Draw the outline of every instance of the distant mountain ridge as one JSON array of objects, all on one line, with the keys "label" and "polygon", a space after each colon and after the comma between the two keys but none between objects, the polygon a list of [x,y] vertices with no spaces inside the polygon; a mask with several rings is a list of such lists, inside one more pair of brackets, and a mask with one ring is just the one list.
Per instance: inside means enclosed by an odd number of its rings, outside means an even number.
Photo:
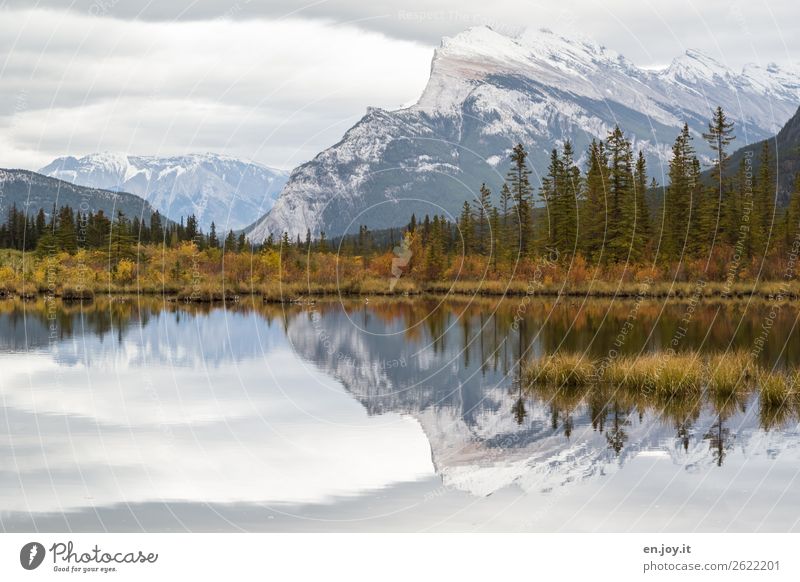
[{"label": "distant mountain ridge", "polygon": [[13,206],[29,215],[34,215],[42,208],[47,214],[51,213],[54,205],[58,208],[69,205],[74,211],[84,213],[102,211],[109,218],[115,217],[119,211],[129,218],[139,217],[148,222],[155,209],[145,200],[133,194],[80,186],[61,180],[27,170],[15,169],[0,169],[0,221],[4,221],[9,209]]},{"label": "distant mountain ridge", "polygon": [[134,156],[112,153],[95,153],[79,158],[70,156],[58,158],[39,171],[43,174],[84,186],[133,193],[147,200],[163,214],[176,220],[194,213],[202,229],[208,233],[211,222],[215,222],[218,231],[239,230],[270,209],[288,176],[286,172],[232,157],[212,153],[165,157],[153,156]]},{"label": "distant mountain ridge", "polygon": [[341,141],[294,170],[271,211],[248,230],[251,241],[258,242],[286,231],[291,237],[325,231],[329,237],[356,230],[360,223],[376,229],[401,225],[411,214],[458,213],[463,200],[472,199],[483,181],[496,193],[507,169],[509,148],[521,141],[529,151],[534,183],[537,188],[551,149],[570,139],[580,156],[593,138],[603,138],[617,123],[647,157],[651,174],[663,184],[672,143],[684,122],[689,123],[699,155],[710,161],[711,153],[701,138],[713,110],[719,104],[737,124],[738,141],[731,149],[774,135],[793,114],[800,99],[800,70],[749,65],[737,73],[697,51],[688,51],[661,71],[641,69],[620,55],[590,41],[571,40],[547,31],[531,31],[513,39],[485,27],[476,27],[444,41],[434,54],[429,82],[416,104],[394,112],[369,107],[365,116],[344,135]]}]

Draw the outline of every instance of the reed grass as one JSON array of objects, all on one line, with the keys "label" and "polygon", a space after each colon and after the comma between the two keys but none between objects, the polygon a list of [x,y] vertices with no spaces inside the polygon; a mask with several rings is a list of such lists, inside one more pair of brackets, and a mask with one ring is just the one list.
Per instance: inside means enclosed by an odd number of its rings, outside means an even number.
[{"label": "reed grass", "polygon": [[594,363],[585,356],[578,354],[566,354],[556,353],[549,357],[536,360],[527,366],[525,372],[531,381],[564,386],[571,386],[575,387],[589,384],[592,380],[595,369]]},{"label": "reed grass", "polygon": [[767,409],[774,409],[795,404],[797,393],[795,381],[797,377],[797,371],[790,375],[778,372],[766,371],[761,371],[757,381],[759,389],[761,406]]},{"label": "reed grass", "polygon": [[634,356],[622,356],[611,361],[593,360],[584,354],[554,354],[525,364],[524,377],[529,385],[552,384],[566,386],[609,386],[615,389],[637,393],[642,396],[662,399],[683,396],[697,395],[705,392],[717,401],[729,401],[740,402],[742,397],[755,391],[759,392],[763,406],[773,407],[800,404],[800,371],[780,372],[768,372],[754,362],[748,352],[737,351],[706,355],[696,352],[674,353],[651,353]]}]

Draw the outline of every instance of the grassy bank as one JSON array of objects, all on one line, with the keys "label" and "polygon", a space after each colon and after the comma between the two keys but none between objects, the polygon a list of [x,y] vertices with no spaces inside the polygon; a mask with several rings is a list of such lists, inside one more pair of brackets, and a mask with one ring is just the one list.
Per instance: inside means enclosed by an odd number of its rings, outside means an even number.
[{"label": "grassy bank", "polygon": [[0,251],[0,296],[20,296],[53,295],[67,298],[86,299],[99,294],[132,294],[165,295],[188,301],[206,302],[254,295],[268,301],[291,301],[308,297],[337,296],[395,296],[428,294],[495,297],[512,296],[678,299],[689,300],[759,298],[795,301],[800,299],[800,283],[794,280],[756,280],[750,269],[744,269],[729,283],[725,281],[726,272],[719,266],[712,272],[703,271],[696,265],[653,267],[617,265],[590,265],[581,259],[559,264],[530,258],[507,264],[490,262],[487,257],[468,256],[458,260],[434,274],[413,262],[398,271],[393,253],[357,256],[323,252],[301,253],[268,249],[255,252],[224,252],[219,248],[199,249],[189,242],[173,248],[146,245],[137,247],[130,257],[113,261],[107,252],[84,250],[40,255],[15,251]]},{"label": "grassy bank", "polygon": [[735,399],[758,391],[763,404],[769,406],[797,405],[800,401],[800,370],[774,371],[766,369],[754,362],[750,354],[742,351],[704,355],[696,352],[676,353],[662,352],[597,360],[593,360],[582,354],[556,354],[524,364],[524,380],[529,385],[547,385],[566,390],[575,389],[591,389],[598,386],[607,386],[656,400],[704,394],[716,399]]}]

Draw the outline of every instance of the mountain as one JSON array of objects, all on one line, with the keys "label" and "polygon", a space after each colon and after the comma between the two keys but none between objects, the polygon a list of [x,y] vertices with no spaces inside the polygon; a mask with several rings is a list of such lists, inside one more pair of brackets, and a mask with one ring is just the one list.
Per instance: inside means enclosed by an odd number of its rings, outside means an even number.
[{"label": "mountain", "polygon": [[286,182],[286,172],[231,157],[214,154],[194,154],[172,157],[141,156],[107,153],[94,153],[81,158],[69,157],[58,158],[40,170],[41,173],[80,185],[134,193],[146,199],[163,214],[176,220],[194,213],[198,218],[199,224],[207,232],[212,221],[216,223],[218,231],[237,230],[247,225],[271,207],[277,194]]},{"label": "mountain", "polygon": [[733,175],[738,170],[741,160],[747,155],[753,162],[753,171],[757,172],[760,165],[760,157],[765,141],[769,143],[770,148],[773,158],[777,157],[777,178],[778,204],[783,207],[788,201],[789,194],[793,192],[798,174],[800,174],[800,108],[774,137],[745,146],[734,152],[727,163],[727,173]]},{"label": "mountain", "polygon": [[581,155],[593,138],[603,138],[618,123],[634,140],[634,146],[646,154],[652,175],[663,184],[671,146],[684,121],[690,125],[699,154],[710,161],[710,152],[701,137],[713,109],[720,104],[737,124],[738,146],[774,135],[797,108],[800,85],[799,71],[749,65],[739,73],[696,51],[688,51],[662,70],[641,69],[617,53],[590,41],[568,39],[545,30],[527,32],[517,37],[504,36],[486,27],[475,27],[444,41],[434,53],[429,81],[417,104],[393,112],[370,107],[364,117],[344,135],[341,141],[294,170],[273,209],[249,229],[249,236],[255,243],[287,230],[292,235],[324,231],[330,236],[356,231],[359,223],[380,229],[405,223],[413,211],[419,215],[446,212],[457,216],[464,199],[472,199],[483,181],[496,193],[508,166],[508,153],[514,144],[522,142],[529,151],[535,187],[544,170],[550,150],[569,139]]},{"label": "mountain", "polygon": [[16,206],[19,210],[26,209],[29,216],[38,213],[39,209],[44,209],[48,214],[52,212],[53,204],[57,207],[67,206],[84,213],[102,211],[109,217],[113,217],[120,211],[130,218],[140,217],[148,221],[155,209],[145,200],[133,194],[80,186],[61,180],[26,170],[12,169],[0,169],[0,220],[4,220],[9,207]]}]

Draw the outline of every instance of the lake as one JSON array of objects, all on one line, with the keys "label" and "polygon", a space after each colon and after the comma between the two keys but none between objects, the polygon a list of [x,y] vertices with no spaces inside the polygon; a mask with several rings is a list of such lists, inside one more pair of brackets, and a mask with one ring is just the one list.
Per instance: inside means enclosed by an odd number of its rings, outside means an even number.
[{"label": "lake", "polygon": [[101,297],[90,303],[0,300],[0,529],[13,531],[800,531],[800,431],[795,407],[764,413],[755,396],[722,402],[701,398],[655,408],[613,388],[587,393],[537,389],[521,381],[518,362],[562,350],[600,359],[676,347],[711,352],[754,348],[761,365],[778,369],[800,365],[797,306],[755,300],[699,303],[534,298],[321,300],[304,304],[268,305],[250,299],[227,305],[189,305],[148,297]]}]

